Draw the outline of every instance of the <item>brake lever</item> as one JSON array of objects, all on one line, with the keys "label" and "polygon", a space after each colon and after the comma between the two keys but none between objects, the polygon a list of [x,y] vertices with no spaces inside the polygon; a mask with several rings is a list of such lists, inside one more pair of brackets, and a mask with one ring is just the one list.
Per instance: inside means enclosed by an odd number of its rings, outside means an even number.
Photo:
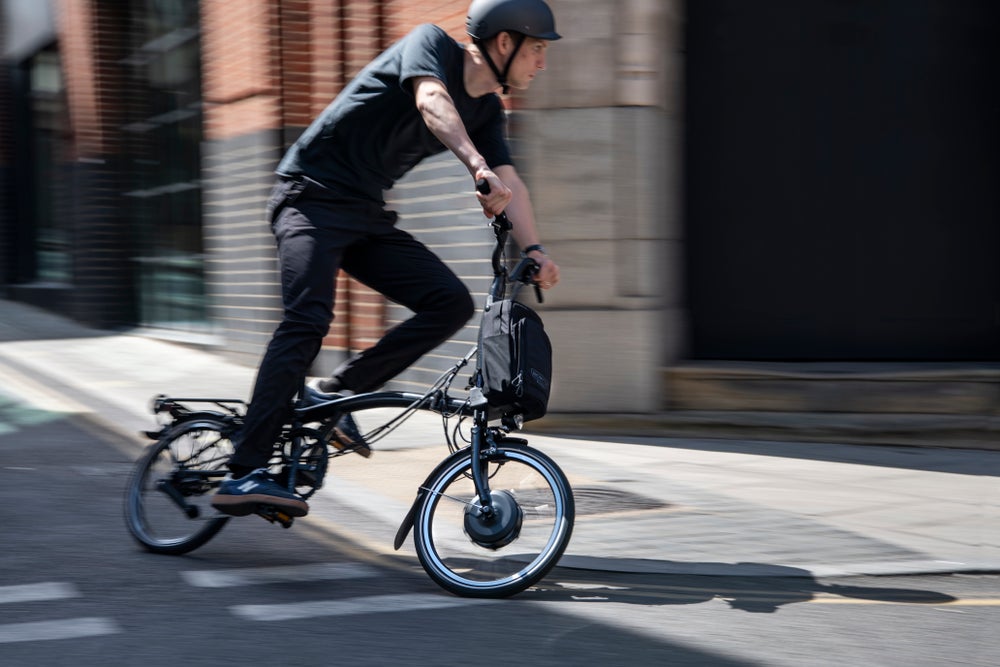
[{"label": "brake lever", "polygon": [[540,267],[536,261],[532,260],[533,264],[531,268],[526,271],[527,276],[531,281],[537,301],[540,304],[544,303],[543,292],[539,283],[535,279],[540,268]]}]

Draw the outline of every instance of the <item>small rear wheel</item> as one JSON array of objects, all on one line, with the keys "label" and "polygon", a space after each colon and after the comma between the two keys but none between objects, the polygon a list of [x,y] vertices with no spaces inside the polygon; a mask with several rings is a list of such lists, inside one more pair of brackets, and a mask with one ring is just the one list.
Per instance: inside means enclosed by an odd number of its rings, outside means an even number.
[{"label": "small rear wheel", "polygon": [[489,455],[485,463],[493,500],[493,509],[483,512],[473,483],[471,457],[457,457],[426,485],[414,522],[415,547],[421,564],[432,579],[448,591],[461,596],[493,598],[505,597],[521,592],[544,577],[561,557],[570,540],[575,514],[572,492],[566,476],[551,459],[539,451],[518,443],[504,443]]},{"label": "small rear wheel", "polygon": [[177,424],[168,429],[137,463],[127,486],[125,504],[125,520],[131,535],[150,552],[166,554],[183,554],[202,546],[218,533],[228,521],[228,517],[220,516],[210,505],[211,497],[228,471],[226,464],[234,449],[230,439],[231,425],[223,419],[204,418]]}]

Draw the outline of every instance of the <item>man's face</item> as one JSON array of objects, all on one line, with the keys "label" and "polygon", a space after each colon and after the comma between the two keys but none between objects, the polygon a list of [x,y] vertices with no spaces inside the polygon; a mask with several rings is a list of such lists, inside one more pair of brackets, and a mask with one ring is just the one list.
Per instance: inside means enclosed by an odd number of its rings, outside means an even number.
[{"label": "man's face", "polygon": [[508,73],[508,84],[512,89],[526,90],[538,72],[545,69],[548,41],[534,38],[528,37],[516,55]]}]

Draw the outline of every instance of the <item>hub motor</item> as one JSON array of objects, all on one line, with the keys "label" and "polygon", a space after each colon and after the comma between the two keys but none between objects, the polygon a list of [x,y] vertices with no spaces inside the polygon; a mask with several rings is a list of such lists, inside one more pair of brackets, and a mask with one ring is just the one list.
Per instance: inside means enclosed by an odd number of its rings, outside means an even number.
[{"label": "hub motor", "polygon": [[506,491],[500,490],[492,492],[493,510],[490,514],[471,504],[467,506],[464,519],[464,528],[466,533],[475,544],[488,549],[497,550],[510,544],[519,536],[523,520],[523,512],[512,494]]}]

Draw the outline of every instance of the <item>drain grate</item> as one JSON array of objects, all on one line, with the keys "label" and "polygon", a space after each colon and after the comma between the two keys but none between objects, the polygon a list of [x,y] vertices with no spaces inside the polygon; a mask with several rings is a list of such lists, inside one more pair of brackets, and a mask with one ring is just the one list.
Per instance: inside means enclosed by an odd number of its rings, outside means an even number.
[{"label": "drain grate", "polygon": [[607,514],[611,513],[655,510],[669,508],[670,504],[657,499],[614,488],[594,486],[574,487],[573,492],[577,516]]}]

